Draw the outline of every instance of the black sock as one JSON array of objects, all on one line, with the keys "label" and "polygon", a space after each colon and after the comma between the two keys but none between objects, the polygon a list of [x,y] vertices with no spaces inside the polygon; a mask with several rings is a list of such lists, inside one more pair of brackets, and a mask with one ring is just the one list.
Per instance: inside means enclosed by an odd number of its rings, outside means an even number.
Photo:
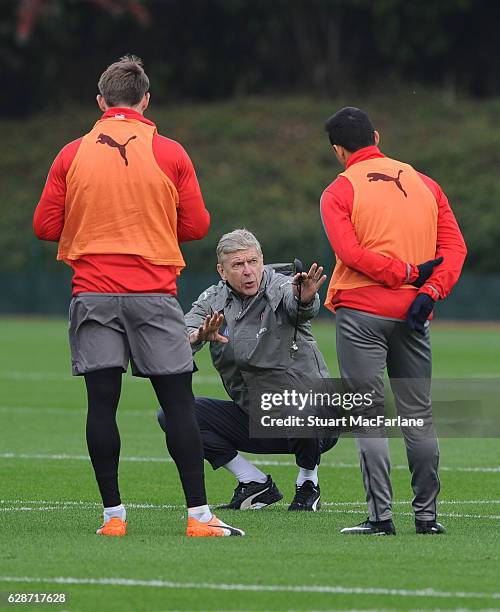
[{"label": "black sock", "polygon": [[89,453],[102,499],[104,507],[112,507],[121,504],[118,482],[118,466],[120,450],[120,438],[116,420],[116,414],[121,390],[122,368],[109,368],[85,374],[85,379],[88,397],[88,407],[86,431],[87,443]]},{"label": "black sock", "polygon": [[166,440],[168,449],[177,467],[186,499],[187,507],[195,507],[207,504],[204,480],[204,456],[201,436],[195,415],[195,404],[192,389],[192,373],[150,377],[160,404],[165,414],[166,426]]}]

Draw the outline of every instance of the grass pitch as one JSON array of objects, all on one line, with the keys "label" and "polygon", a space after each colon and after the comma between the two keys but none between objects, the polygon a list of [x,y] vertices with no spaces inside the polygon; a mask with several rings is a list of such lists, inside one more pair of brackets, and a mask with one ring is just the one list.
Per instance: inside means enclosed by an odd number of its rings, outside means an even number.
[{"label": "grass pitch", "polygon": [[[497,439],[442,439],[440,516],[449,533],[439,538],[414,535],[409,478],[402,441],[391,440],[397,538],[369,538],[339,535],[339,530],[366,517],[354,443],[347,438],[325,456],[320,471],[324,508],[316,514],[287,513],[285,503],[261,511],[241,513],[220,512],[220,517],[248,531],[246,538],[185,539],[185,511],[175,467],[165,453],[163,437],[155,421],[156,401],[148,382],[125,376],[119,414],[122,441],[121,490],[129,515],[129,536],[121,539],[95,537],[101,510],[84,439],[85,399],[83,380],[70,377],[65,321],[0,319],[1,352],[0,357],[0,591],[7,592],[67,592],[70,602],[53,608],[75,611],[248,610],[500,608],[500,453]],[[500,328],[434,326],[432,331],[435,377],[499,377]],[[292,499],[296,470],[291,456],[259,456],[265,471],[271,473],[288,500]],[[225,397],[206,350],[197,359],[195,393]],[[229,500],[235,484],[223,470],[215,473],[207,466],[207,487],[211,504]],[[333,324],[317,324],[316,333],[332,371],[336,372]],[[20,609],[41,609],[41,604]]]}]

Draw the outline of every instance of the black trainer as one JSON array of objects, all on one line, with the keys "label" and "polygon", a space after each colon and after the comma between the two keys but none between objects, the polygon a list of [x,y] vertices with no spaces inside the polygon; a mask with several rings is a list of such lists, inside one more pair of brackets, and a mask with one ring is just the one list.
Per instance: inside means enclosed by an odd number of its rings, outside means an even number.
[{"label": "black trainer", "polygon": [[366,521],[352,527],[342,529],[340,533],[349,534],[380,535],[396,535],[395,525],[391,519],[380,521],[370,521],[368,518]]},{"label": "black trainer", "polygon": [[219,509],[245,510],[250,509],[259,509],[280,501],[284,497],[278,489],[276,485],[269,474],[265,483],[250,482],[246,483],[239,482],[237,487],[235,488],[233,496],[230,503],[218,506]]},{"label": "black trainer", "polygon": [[289,511],[311,511],[315,512],[319,510],[321,506],[320,499],[320,489],[319,484],[315,485],[312,481],[307,480],[300,486],[296,485],[296,492],[293,500],[288,508]]},{"label": "black trainer", "polygon": [[415,519],[416,534],[442,534],[446,533],[446,531],[442,524],[439,523],[434,520],[424,521]]}]

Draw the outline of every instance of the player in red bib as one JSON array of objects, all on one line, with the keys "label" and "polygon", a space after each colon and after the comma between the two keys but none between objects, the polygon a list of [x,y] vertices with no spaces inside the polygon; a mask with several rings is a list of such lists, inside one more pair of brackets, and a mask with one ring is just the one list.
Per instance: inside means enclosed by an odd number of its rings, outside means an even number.
[{"label": "player in red bib", "polygon": [[97,102],[104,115],[87,135],[65,146],[54,161],[34,217],[34,230],[39,239],[59,242],[58,257],[73,268],[73,296],[70,307],[70,340],[73,374],[84,376],[88,395],[87,444],[104,506],[104,522],[97,534],[119,536],[127,534],[127,520],[118,485],[120,441],[116,420],[122,376],[131,362],[132,374],[150,379],[167,420],[167,447],[178,469],[188,508],[187,536],[245,535],[243,531],[225,524],[212,514],[207,504],[204,482],[203,448],[194,412],[192,381],[193,361],[182,311],[175,298],[177,276],[185,265],[179,246],[181,242],[203,239],[210,223],[191,160],[181,145],[158,134],[154,123],[142,116],[149,103],[149,81],[138,58],[127,56],[108,67],[100,78]]}]

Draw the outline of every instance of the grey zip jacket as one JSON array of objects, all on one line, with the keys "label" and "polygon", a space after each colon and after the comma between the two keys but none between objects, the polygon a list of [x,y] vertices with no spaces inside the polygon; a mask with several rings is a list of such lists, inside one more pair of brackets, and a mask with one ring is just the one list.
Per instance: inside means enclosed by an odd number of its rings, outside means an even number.
[{"label": "grey zip jacket", "polygon": [[[318,313],[321,304],[318,295],[308,304],[300,306],[297,340],[298,350],[291,352],[298,302],[293,293],[292,282],[293,269],[292,264],[265,265],[262,281],[258,293],[254,296],[245,298],[234,292],[224,280],[210,287],[201,294],[185,317],[189,334],[201,325],[207,316],[217,312],[224,312],[224,321],[218,333],[228,338],[229,343],[210,342],[211,359],[220,376],[228,395],[244,410],[248,412],[248,385],[257,379],[259,375],[264,375],[273,370],[285,371],[287,375],[300,380],[302,376],[312,378],[329,378],[329,371],[311,331],[311,321]],[[200,342],[192,347],[194,353],[204,345]]]}]

